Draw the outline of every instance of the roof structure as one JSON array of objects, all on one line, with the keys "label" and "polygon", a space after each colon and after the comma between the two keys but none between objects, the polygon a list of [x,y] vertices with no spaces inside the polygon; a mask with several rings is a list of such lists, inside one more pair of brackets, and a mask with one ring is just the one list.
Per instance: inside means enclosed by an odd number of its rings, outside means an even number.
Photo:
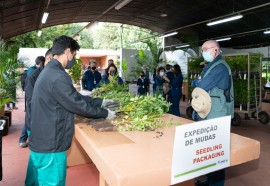
[{"label": "roof structure", "polygon": [[[214,39],[228,37],[233,39],[222,43],[222,47],[241,48],[249,48],[261,46],[268,46],[270,42],[270,34],[263,34],[265,30],[270,29],[270,4],[269,0],[208,0],[204,1],[200,0],[0,0],[0,37],[6,39],[27,32],[40,29],[51,26],[70,23],[89,22],[90,27],[95,21],[102,22],[113,22],[133,25],[153,30],[161,34],[166,34],[172,32],[177,31],[179,35],[170,36],[181,39],[181,35],[195,35],[201,44],[205,39]],[[239,14],[243,15],[242,19],[237,20],[212,26],[207,26],[206,23],[223,18]],[[49,16],[45,24],[40,23],[44,12],[48,12]],[[124,1],[128,3],[120,5]]]}]

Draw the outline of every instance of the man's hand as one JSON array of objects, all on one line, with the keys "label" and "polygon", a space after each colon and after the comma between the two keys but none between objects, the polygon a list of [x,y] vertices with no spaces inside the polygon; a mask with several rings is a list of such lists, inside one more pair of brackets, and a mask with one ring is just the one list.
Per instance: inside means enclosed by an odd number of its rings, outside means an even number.
[{"label": "man's hand", "polygon": [[106,119],[110,119],[108,120],[113,119],[116,117],[116,113],[113,111],[109,109],[107,109],[108,113],[108,115]]},{"label": "man's hand", "polygon": [[110,100],[104,99],[102,103],[102,106],[101,107],[105,109],[116,110],[118,109],[120,105],[119,104],[119,103],[113,100]]}]

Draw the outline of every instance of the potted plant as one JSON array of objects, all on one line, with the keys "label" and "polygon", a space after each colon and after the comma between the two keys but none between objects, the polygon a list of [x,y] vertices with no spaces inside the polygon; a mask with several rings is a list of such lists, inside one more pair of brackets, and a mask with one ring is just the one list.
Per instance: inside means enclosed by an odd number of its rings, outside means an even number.
[{"label": "potted plant", "polygon": [[[12,91],[16,90],[17,75],[18,73],[16,72],[19,66],[17,58],[18,48],[15,47],[11,48],[6,47],[3,41],[1,41],[0,54],[0,111],[0,117],[3,117],[4,113],[4,108],[5,104],[15,100],[16,98],[16,92],[14,97],[14,94]],[[12,70],[12,75],[9,76],[7,72]]]}]

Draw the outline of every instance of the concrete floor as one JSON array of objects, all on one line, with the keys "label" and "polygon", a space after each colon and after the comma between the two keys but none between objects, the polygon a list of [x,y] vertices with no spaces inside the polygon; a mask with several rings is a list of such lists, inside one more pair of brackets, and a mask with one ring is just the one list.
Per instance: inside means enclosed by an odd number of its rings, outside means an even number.
[{"label": "concrete floor", "polygon": [[[270,167],[270,161],[269,157],[270,151],[270,125],[263,125],[255,120],[242,120],[242,125],[238,127],[232,127],[232,132],[261,141],[261,155],[259,160],[254,161],[233,167],[226,169],[226,186],[270,186],[270,171],[268,167]],[[24,185],[24,182],[29,152],[28,148],[23,149],[18,146],[18,142],[22,126],[24,122],[24,102],[23,95],[20,95],[18,101],[19,110],[14,110],[12,114],[12,125],[10,128],[8,135],[3,137],[3,179],[0,183],[0,186],[17,186]],[[67,186],[99,186],[99,173],[94,164],[85,165],[70,167],[67,170]],[[181,112],[183,117],[186,117],[185,110],[186,103],[181,102]]]}]

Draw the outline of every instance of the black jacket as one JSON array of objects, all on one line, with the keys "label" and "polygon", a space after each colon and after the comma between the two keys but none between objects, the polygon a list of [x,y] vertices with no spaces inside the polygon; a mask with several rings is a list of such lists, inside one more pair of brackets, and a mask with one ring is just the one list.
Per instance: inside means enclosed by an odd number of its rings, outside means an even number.
[{"label": "black jacket", "polygon": [[27,130],[30,130],[30,126],[31,112],[31,102],[34,86],[37,79],[43,68],[44,67],[40,67],[36,69],[31,73],[31,74],[27,76],[25,83],[25,91],[26,107],[25,124]]},{"label": "black jacket", "polygon": [[29,140],[29,146],[32,151],[45,153],[48,152],[60,152],[65,151],[70,147],[74,131],[74,113],[87,117],[96,118],[106,118],[108,115],[108,111],[101,108],[102,100],[83,96],[79,93],[76,90],[73,86],[71,78],[65,71],[60,62],[53,58],[47,65],[41,73],[35,84],[31,104],[31,134]]},{"label": "black jacket", "polygon": [[27,70],[23,70],[25,71],[21,74],[21,79],[20,77],[21,81],[21,87],[24,92],[25,90],[25,84],[27,76]]}]

